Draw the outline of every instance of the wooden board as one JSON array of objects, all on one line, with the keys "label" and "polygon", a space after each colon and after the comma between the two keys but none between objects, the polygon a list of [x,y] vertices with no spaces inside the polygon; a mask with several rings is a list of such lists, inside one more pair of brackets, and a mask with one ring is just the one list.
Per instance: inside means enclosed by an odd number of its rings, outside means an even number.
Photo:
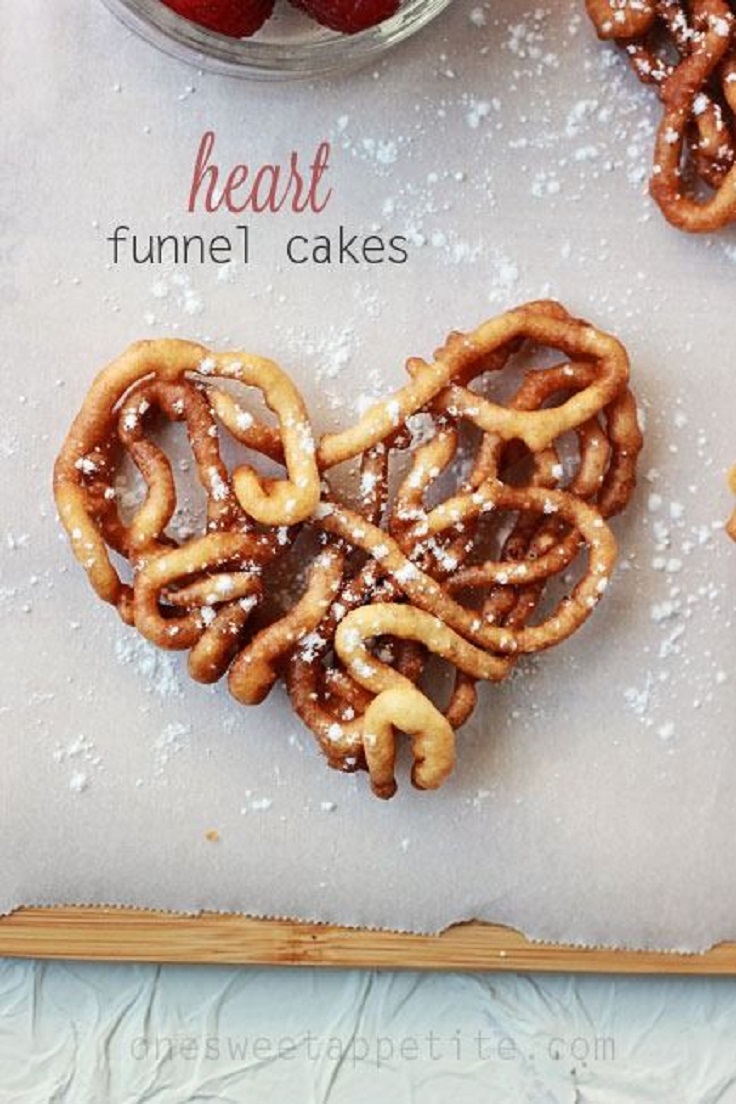
[{"label": "wooden board", "polygon": [[0,956],[152,962],[258,964],[401,969],[657,974],[736,974],[736,943],[723,943],[704,954],[678,954],[590,949],[530,942],[515,930],[478,921],[456,925],[437,936],[416,935],[209,913],[193,916],[134,909],[77,906],[46,908],[24,908],[0,919]]}]

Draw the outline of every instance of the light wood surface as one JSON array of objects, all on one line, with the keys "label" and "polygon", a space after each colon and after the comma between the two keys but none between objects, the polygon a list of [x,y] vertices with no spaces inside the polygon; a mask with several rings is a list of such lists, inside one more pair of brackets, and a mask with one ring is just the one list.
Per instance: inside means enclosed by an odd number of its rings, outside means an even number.
[{"label": "light wood surface", "polygon": [[192,916],[134,909],[77,906],[21,909],[0,919],[0,956],[191,963],[249,964],[475,971],[509,971],[700,974],[736,974],[736,943],[723,943],[704,954],[694,955],[588,949],[531,942],[511,928],[476,922],[455,925],[438,936],[416,935],[209,913]]}]

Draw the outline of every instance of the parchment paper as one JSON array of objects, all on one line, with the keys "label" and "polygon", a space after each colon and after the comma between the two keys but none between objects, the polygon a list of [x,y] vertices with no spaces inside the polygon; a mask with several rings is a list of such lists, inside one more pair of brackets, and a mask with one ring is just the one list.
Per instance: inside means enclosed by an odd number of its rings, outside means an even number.
[{"label": "parchment paper", "polygon": [[[470,916],[516,925],[531,937],[622,946],[699,949],[736,934],[734,596],[736,552],[721,530],[731,506],[724,474],[736,457],[733,429],[736,251],[734,233],[690,239],[667,226],[644,193],[656,109],[620,60],[596,42],[576,2],[523,9],[512,0],[476,5],[457,0],[439,21],[375,68],[329,84],[264,86],[207,76],[161,55],[126,31],[94,0],[1,2],[3,141],[0,291],[4,404],[0,435],[3,499],[0,598],[4,630],[1,688],[2,802],[0,909],[43,903],[118,903],[169,909],[218,909],[427,931]],[[399,796],[387,804],[371,798],[365,778],[331,773],[279,690],[257,710],[237,706],[223,685],[205,689],[187,680],[183,659],[151,649],[94,598],[58,527],[49,488],[53,458],[94,372],[136,338],[172,334],[268,354],[288,368],[306,395],[319,427],[348,423],[366,397],[399,384],[407,354],[429,354],[451,328],[469,327],[505,307],[547,293],[622,337],[629,349],[647,424],[639,490],[618,532],[623,559],[606,599],[575,639],[521,666],[506,686],[491,689],[460,736],[458,770],[438,794],[415,793],[403,763]],[[229,233],[238,219],[185,213],[193,160],[202,132],[215,129],[220,163],[279,161],[330,140],[332,199],[322,216],[252,215],[249,265],[113,266],[105,239],[120,222],[140,233]],[[341,223],[353,232],[408,235],[409,259],[405,265],[290,265],[283,252],[289,234],[336,234]]]}]

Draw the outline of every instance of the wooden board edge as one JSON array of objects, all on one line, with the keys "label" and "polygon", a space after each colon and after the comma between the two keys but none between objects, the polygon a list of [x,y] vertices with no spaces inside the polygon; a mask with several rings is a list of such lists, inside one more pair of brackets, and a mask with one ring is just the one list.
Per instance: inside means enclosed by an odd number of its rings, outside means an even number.
[{"label": "wooden board edge", "polygon": [[517,931],[504,926],[474,921],[455,925],[435,936],[349,928],[332,925],[247,917],[237,914],[204,913],[192,915],[119,907],[65,906],[21,908],[0,919],[0,955],[11,957],[148,962],[312,966],[348,968],[651,974],[736,974],[736,943],[722,943],[701,954],[601,949],[532,942]]}]

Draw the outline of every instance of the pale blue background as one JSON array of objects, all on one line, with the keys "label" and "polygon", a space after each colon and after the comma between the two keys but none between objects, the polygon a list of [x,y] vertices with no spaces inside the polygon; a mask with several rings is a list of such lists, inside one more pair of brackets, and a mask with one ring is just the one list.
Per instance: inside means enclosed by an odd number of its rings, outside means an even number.
[{"label": "pale blue background", "polygon": [[[0,960],[0,1104],[250,1104],[371,1104],[375,1102],[483,1104],[728,1104],[736,1100],[736,984],[731,979],[590,977],[392,973],[298,969],[69,964]],[[478,1059],[478,1031],[486,1060]]]}]

